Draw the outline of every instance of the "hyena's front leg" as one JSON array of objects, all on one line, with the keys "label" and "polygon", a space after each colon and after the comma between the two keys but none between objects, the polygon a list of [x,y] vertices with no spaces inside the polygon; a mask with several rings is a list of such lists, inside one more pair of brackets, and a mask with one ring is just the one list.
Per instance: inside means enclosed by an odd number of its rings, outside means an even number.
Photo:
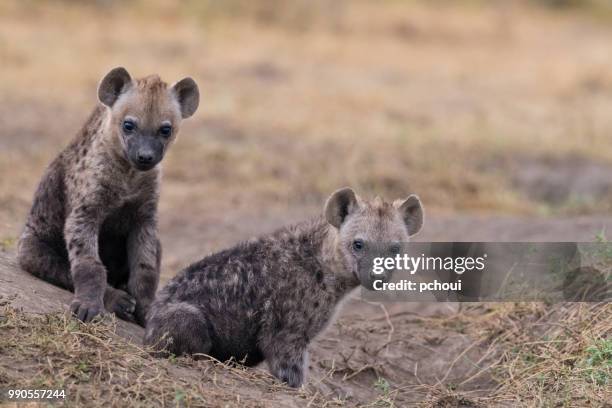
[{"label": "hyena's front leg", "polygon": [[128,237],[128,260],[130,272],[128,283],[128,291],[136,300],[135,318],[140,325],[144,326],[146,315],[153,300],[158,285],[160,272],[161,254],[161,246],[157,236],[157,230],[154,218],[137,223],[133,228]]},{"label": "hyena's front leg", "polygon": [[274,376],[291,387],[296,388],[302,386],[305,376],[306,367],[308,360],[308,353],[304,347],[296,347],[292,345],[286,345],[276,352],[279,354],[268,355],[266,358],[270,371]]},{"label": "hyena's front leg", "polygon": [[91,210],[92,206],[82,205],[72,211],[67,218],[64,230],[64,234],[68,251],[72,278],[74,289],[74,297],[70,307],[72,312],[81,320],[85,322],[91,321],[94,317],[105,312],[104,303],[104,296],[107,285],[107,271],[99,257],[98,248],[98,234],[100,227],[102,215],[99,211]]},{"label": "hyena's front leg", "polygon": [[[307,346],[308,344],[307,340],[303,335],[298,335],[290,330],[281,330],[280,332],[276,331],[270,332],[261,337],[260,341],[262,350],[270,371],[274,376],[291,387],[295,388],[299,387],[303,384],[307,368],[308,360]],[[285,323],[285,325],[291,325],[291,323]]]}]

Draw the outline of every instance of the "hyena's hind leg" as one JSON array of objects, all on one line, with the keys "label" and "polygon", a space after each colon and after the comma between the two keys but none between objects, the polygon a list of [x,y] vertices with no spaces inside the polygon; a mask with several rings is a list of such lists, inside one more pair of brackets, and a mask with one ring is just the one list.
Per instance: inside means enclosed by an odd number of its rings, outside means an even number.
[{"label": "hyena's hind leg", "polygon": [[40,238],[34,234],[26,233],[20,239],[18,247],[18,262],[21,268],[35,276],[50,283],[68,290],[73,291],[73,285],[67,251],[63,248],[63,243],[46,240]]},{"label": "hyena's hind leg", "polygon": [[208,328],[204,317],[197,307],[184,302],[179,303],[159,304],[153,306],[147,321],[144,343],[153,347],[158,357],[164,357],[169,354],[180,355],[189,355],[198,353],[206,354],[210,352],[212,344],[208,332]]}]

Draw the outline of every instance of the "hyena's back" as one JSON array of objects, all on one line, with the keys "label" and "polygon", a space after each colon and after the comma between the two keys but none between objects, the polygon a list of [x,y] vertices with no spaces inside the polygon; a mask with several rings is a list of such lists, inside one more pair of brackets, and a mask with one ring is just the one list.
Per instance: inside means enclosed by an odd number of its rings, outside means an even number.
[{"label": "hyena's back", "polygon": [[63,244],[63,240],[61,239],[63,227],[65,220],[65,214],[66,190],[64,178],[65,170],[60,158],[52,162],[44,174],[36,191],[34,201],[26,225],[26,233],[31,233],[36,235],[43,239],[56,241]]},{"label": "hyena's back", "polygon": [[66,192],[64,176],[65,171],[60,156],[51,163],[43,176],[35,194],[34,201],[19,243],[18,254],[18,260],[21,268],[30,273],[51,283],[69,290],[73,290],[73,284],[68,272],[70,268],[66,246],[63,237],[63,230],[66,214],[65,210]]}]

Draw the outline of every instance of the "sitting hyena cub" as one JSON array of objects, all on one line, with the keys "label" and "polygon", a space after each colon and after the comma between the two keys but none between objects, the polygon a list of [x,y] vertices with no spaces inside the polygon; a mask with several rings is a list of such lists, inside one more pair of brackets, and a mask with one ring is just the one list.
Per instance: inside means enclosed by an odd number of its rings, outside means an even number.
[{"label": "sitting hyena cub", "polygon": [[100,102],[76,137],[49,166],[38,187],[31,210],[18,246],[18,260],[23,269],[51,283],[75,291],[71,309],[81,320],[88,321],[105,311],[116,313],[119,317],[142,324],[158,285],[161,250],[156,233],[156,216],[160,176],[159,163],[176,136],[181,120],[190,116],[196,111],[199,101],[198,87],[191,78],[186,78],[169,87],[156,76],[133,80],[124,68],[116,68],[109,72],[99,84],[98,97]]},{"label": "sitting hyena cub", "polygon": [[378,198],[372,202],[362,201],[349,187],[337,191],[327,201],[324,213],[325,217],[282,229],[273,234],[249,241],[205,258],[182,271],[162,289],[153,303],[147,319],[145,342],[160,350],[178,355],[203,353],[223,361],[232,358],[247,365],[254,365],[265,359],[273,375],[295,388],[303,383],[308,343],[326,326],[342,298],[366,279],[359,269],[367,242],[394,243],[405,242],[422,227],[423,210],[419,199],[415,196],[390,204]]}]

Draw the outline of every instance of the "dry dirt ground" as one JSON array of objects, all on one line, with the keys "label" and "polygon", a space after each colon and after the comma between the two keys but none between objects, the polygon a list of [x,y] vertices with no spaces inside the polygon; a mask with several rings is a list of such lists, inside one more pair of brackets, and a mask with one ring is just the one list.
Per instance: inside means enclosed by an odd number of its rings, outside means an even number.
[{"label": "dry dirt ground", "polygon": [[[503,388],[505,376],[501,362],[507,362],[503,342],[498,340],[511,335],[510,349],[521,345],[514,336],[527,336],[531,329],[524,328],[535,320],[541,330],[554,328],[558,320],[550,317],[562,307],[531,304],[462,305],[451,303],[398,303],[376,304],[362,301],[357,292],[345,303],[335,323],[312,344],[309,383],[303,390],[295,392],[279,385],[265,373],[265,368],[244,371],[210,363],[155,361],[138,349],[143,330],[121,321],[112,329],[83,329],[60,314],[42,319],[19,320],[32,313],[45,315],[66,310],[71,295],[32,277],[15,268],[12,252],[0,256],[0,298],[5,309],[0,313],[0,327],[6,339],[0,343],[0,383],[6,386],[20,384],[24,377],[51,386],[50,378],[62,378],[62,385],[72,393],[68,404],[98,401],[110,403],[174,404],[177,392],[185,394],[183,405],[204,406],[231,404],[254,406],[423,406],[458,407],[532,405],[563,403],[567,406],[580,406],[585,403],[599,405],[612,396],[604,387],[570,392],[567,383],[561,386],[562,395],[558,398],[541,391],[518,396]],[[593,231],[612,227],[612,219],[599,217],[544,221],[509,218],[456,217],[452,219],[430,220],[420,239],[538,241],[552,241],[561,236],[568,240],[592,240]],[[586,305],[585,309],[599,307],[594,311],[581,312],[591,324],[601,321],[609,325],[592,331],[582,328],[581,336],[608,339],[612,333],[609,320],[612,309],[609,304]],[[81,355],[87,347],[100,352],[102,345],[113,352],[116,359],[143,359],[137,366],[104,367],[105,354],[97,359]],[[247,237],[255,230],[266,230],[284,222],[276,218],[269,221],[259,218],[256,223],[249,217],[231,232],[232,237]],[[45,336],[53,336],[51,342],[78,341],[75,350],[56,350],[46,344]],[[87,361],[87,379],[81,379],[66,367],[66,358],[72,367],[81,360]],[[230,237],[222,233],[222,224],[216,223],[205,229],[220,242]],[[161,377],[160,386],[166,397],[157,395],[159,389],[148,389],[141,383]],[[169,239],[167,252],[178,253],[183,245],[180,239]],[[35,341],[31,345],[13,330],[34,331]],[[88,336],[99,340],[90,344],[78,336]],[[114,331],[131,342],[112,338]],[[117,378],[132,376],[131,380],[113,381],[113,373]],[[41,334],[35,331],[60,325]],[[143,365],[149,374],[143,374]]]}]

